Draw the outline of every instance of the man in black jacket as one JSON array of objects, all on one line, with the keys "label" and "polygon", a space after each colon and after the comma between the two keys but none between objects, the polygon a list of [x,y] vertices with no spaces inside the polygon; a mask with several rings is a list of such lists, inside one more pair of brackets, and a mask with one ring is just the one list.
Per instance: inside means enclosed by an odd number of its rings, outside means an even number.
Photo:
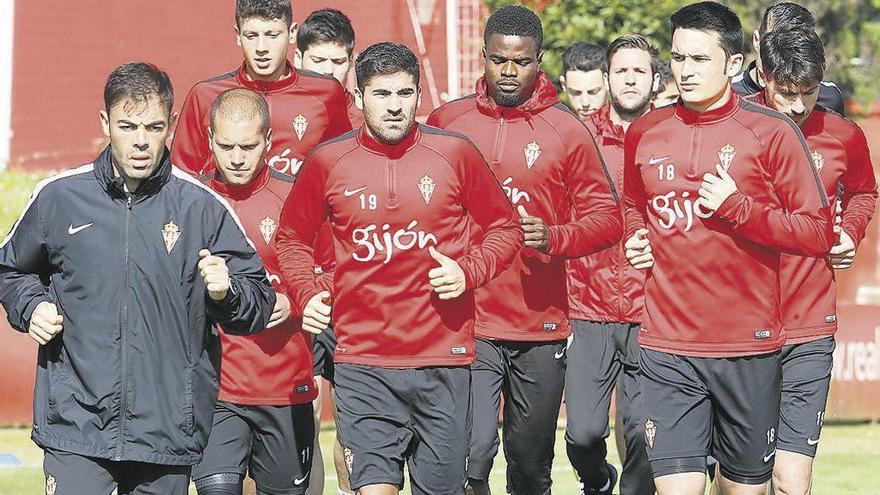
[{"label": "man in black jacket", "polygon": [[168,75],[147,63],[129,63],[111,72],[104,89],[105,110],[99,114],[110,145],[94,162],[42,181],[7,238],[0,245],[0,299],[13,326],[39,342],[32,439],[43,449],[47,494],[82,495],[107,494],[117,487],[120,494],[186,494],[191,466],[199,461],[209,433],[217,389],[219,343],[214,323],[231,333],[252,333],[265,328],[276,299],[258,256],[227,203],[171,164],[164,144],[173,123],[173,91]]}]

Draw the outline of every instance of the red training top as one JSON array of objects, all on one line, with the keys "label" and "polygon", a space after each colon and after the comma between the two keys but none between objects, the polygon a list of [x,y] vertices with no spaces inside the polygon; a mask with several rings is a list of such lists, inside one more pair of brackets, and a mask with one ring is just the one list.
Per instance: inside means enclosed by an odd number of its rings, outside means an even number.
[{"label": "red training top", "polygon": [[288,64],[289,76],[274,82],[255,81],[250,79],[242,66],[237,70],[196,84],[189,92],[181,110],[172,145],[171,158],[175,165],[192,174],[198,176],[211,172],[215,169],[209,144],[208,133],[211,106],[216,96],[228,89],[243,87],[259,92],[266,100],[270,109],[272,136],[272,146],[267,155],[268,164],[275,170],[292,176],[296,175],[304,159],[316,145],[351,130],[348,112],[348,102],[343,88],[335,79],[307,71],[297,70]]},{"label": "red training top", "polygon": [[[781,322],[779,283],[780,250],[789,250],[817,256],[825,255],[833,243],[832,210],[809,156],[802,134],[790,119],[767,108],[744,101],[731,90],[723,106],[704,112],[695,112],[677,103],[648,113],[630,126],[625,139],[625,172],[626,238],[646,225],[655,262],[645,283],[645,310],[640,337],[641,346],[663,352],[700,357],[732,357],[774,352],[786,342]],[[714,213],[706,209],[698,192],[705,173],[716,174],[716,163],[727,170],[739,189],[727,198]]]},{"label": "red training top", "polygon": [[[813,162],[829,198],[839,197],[842,202],[841,227],[853,240],[856,247],[863,238],[868,224],[874,212],[878,191],[865,135],[857,124],[817,104],[801,129],[811,153]],[[827,255],[819,257],[784,255],[782,259],[781,283],[782,295],[783,325],[786,331],[788,344],[803,343],[833,335],[837,329],[836,301],[837,295],[835,275]],[[765,91],[761,91],[747,99],[766,106]]]},{"label": "red training top", "polygon": [[590,133],[572,112],[559,101],[553,84],[544,73],[539,73],[533,94],[527,101],[515,108],[498,106],[487,93],[487,81],[482,77],[477,83],[476,94],[446,104],[434,111],[428,120],[429,124],[462,133],[472,140],[486,159],[514,206],[522,205],[529,215],[542,218],[549,228],[549,245],[546,253],[523,247],[510,269],[477,292],[476,332],[479,337],[511,341],[552,341],[566,338],[571,331],[568,315],[568,293],[566,285],[566,258],[580,257],[614,245],[620,240],[622,223],[617,195]]},{"label": "red training top", "polygon": [[[241,336],[220,332],[222,348],[219,400],[245,405],[291,405],[310,403],[318,394],[313,378],[312,343],[310,335],[301,330],[301,319],[292,315],[283,323],[253,335]],[[277,231],[282,207],[293,185],[291,178],[264,166],[263,170],[247,185],[235,186],[222,183],[212,174],[204,182],[228,201],[239,218],[249,239],[253,241],[275,291],[284,294],[288,286],[279,267],[276,255],[274,237]]]},{"label": "red training top", "polygon": [[[429,284],[428,272],[439,265],[429,253],[429,246],[457,261],[464,273],[467,289],[479,288],[509,265],[523,240],[510,204],[477,150],[463,136],[417,124],[398,145],[386,145],[374,140],[364,128],[323,144],[309,156],[284,209],[277,243],[282,270],[289,282],[291,301],[300,309],[320,290],[310,269],[313,263],[309,249],[320,226],[329,218],[335,242],[335,257],[333,321],[338,339],[334,362],[394,368],[468,365],[475,358],[473,292],[469,290],[454,300],[441,300]],[[487,231],[481,244],[472,243],[468,223],[475,222]]]},{"label": "red training top", "polygon": [[[569,315],[571,319],[608,322],[622,322],[637,323],[641,321],[644,304],[644,271],[633,268],[624,255],[623,242],[581,258],[568,260]],[[611,119],[610,105],[606,105],[585,119],[584,123],[594,136],[605,164],[618,192],[622,194],[623,186],[624,131],[622,126],[614,124]]]}]

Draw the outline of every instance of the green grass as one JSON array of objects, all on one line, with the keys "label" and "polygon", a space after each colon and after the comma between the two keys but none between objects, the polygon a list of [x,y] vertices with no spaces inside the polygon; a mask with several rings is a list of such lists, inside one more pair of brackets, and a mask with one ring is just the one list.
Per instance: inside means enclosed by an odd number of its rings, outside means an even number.
[{"label": "green grass", "polygon": [[[815,465],[814,495],[876,495],[880,489],[880,424],[841,425],[827,424],[823,430],[820,452]],[[23,464],[18,467],[0,468],[0,494],[24,494],[41,493],[44,481],[41,467],[42,453],[29,439],[29,430],[24,428],[0,428],[0,453],[13,453]],[[556,455],[553,469],[554,491],[555,495],[573,495],[577,493],[573,475],[566,456],[563,440],[564,430],[557,431]],[[504,456],[498,455],[491,477],[493,493],[504,494]],[[325,455],[326,483],[323,495],[336,495],[334,470],[329,456]],[[331,447],[335,437],[335,429],[325,429],[319,437],[324,453],[332,452]],[[612,434],[608,444],[609,460],[619,466]],[[408,486],[403,493],[410,494]]]},{"label": "green grass", "polygon": [[44,176],[39,174],[30,174],[14,171],[0,172],[0,216],[0,238],[4,237],[20,214],[27,202],[35,185]]}]

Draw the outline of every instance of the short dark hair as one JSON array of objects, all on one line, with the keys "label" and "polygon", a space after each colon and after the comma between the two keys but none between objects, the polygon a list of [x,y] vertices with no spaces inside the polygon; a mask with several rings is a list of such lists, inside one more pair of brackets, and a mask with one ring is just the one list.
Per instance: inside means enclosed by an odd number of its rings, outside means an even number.
[{"label": "short dark hair", "polygon": [[299,27],[296,38],[297,48],[304,53],[312,44],[327,43],[336,43],[345,47],[351,57],[355,43],[355,34],[349,18],[340,11],[328,8],[312,12],[302,23]]},{"label": "short dark hair", "polygon": [[807,9],[799,4],[788,2],[782,2],[771,6],[765,10],[759,29],[760,37],[778,27],[804,27],[810,29],[815,29],[815,20],[811,12]]},{"label": "short dark hair", "polygon": [[562,55],[563,73],[564,74],[570,71],[577,71],[590,72],[594,70],[607,71],[606,62],[606,50],[599,45],[582,41],[573,44],[566,48]]},{"label": "short dark hair", "polygon": [[257,18],[267,20],[282,19],[289,27],[292,23],[292,8],[289,0],[236,0],[236,6],[235,15],[236,23],[239,28],[246,19]]},{"label": "short dark hair", "polygon": [[622,49],[637,49],[647,52],[650,56],[652,75],[658,72],[659,56],[659,50],[646,38],[639,34],[632,34],[619,37],[612,41],[609,45],[606,52],[606,62],[610,70],[611,61],[615,53]]},{"label": "short dark hair", "polygon": [[370,46],[358,55],[355,65],[356,82],[359,90],[363,91],[371,78],[377,75],[387,75],[399,72],[406,72],[412,76],[417,87],[419,86],[420,74],[419,61],[413,52],[404,45],[392,42],[382,42]]},{"label": "short dark hair", "polygon": [[112,106],[123,100],[128,99],[138,103],[145,103],[151,98],[156,98],[163,104],[170,115],[174,101],[173,87],[168,74],[151,64],[143,62],[130,62],[120,66],[111,72],[106,81],[103,94],[105,107],[108,112]]},{"label": "short dark hair", "polygon": [[735,54],[741,54],[743,50],[743,33],[741,21],[734,12],[724,5],[711,1],[704,1],[686,6],[675,12],[670,18],[673,35],[676,29],[691,29],[706,32],[713,32],[717,34],[721,46],[725,53],[729,57]]},{"label": "short dark hair", "polygon": [[800,27],[783,27],[779,26],[760,38],[760,54],[765,78],[784,85],[805,86],[821,82],[823,78],[826,64],[824,46],[821,40],[812,28]]},{"label": "short dark hair", "polygon": [[540,53],[543,41],[543,30],[540,18],[534,12],[527,8],[522,6],[511,5],[503,7],[493,12],[487,20],[484,32],[484,44],[488,45],[489,38],[494,34],[518,36],[523,37],[529,37],[535,40],[537,49]]},{"label": "short dark hair", "polygon": [[260,118],[261,133],[265,134],[268,130],[270,125],[270,114],[268,105],[263,96],[252,90],[240,87],[226,90],[218,95],[211,105],[210,118],[210,129],[215,130],[215,122],[218,117],[226,118],[236,122],[240,122],[246,119]]},{"label": "short dark hair", "polygon": [[658,94],[664,92],[668,84],[674,84],[674,76],[671,70],[671,65],[669,61],[661,59],[659,59],[656,72],[660,75],[659,80],[658,88],[656,92]]}]

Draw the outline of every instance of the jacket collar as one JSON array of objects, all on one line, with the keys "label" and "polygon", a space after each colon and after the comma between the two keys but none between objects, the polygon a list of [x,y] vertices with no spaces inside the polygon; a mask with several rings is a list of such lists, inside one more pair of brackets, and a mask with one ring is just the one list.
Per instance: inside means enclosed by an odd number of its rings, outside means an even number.
[{"label": "jacket collar", "polygon": [[264,188],[269,181],[270,172],[268,163],[264,163],[261,169],[258,173],[251,181],[246,184],[240,185],[233,185],[220,181],[220,175],[216,170],[211,173],[209,187],[224,196],[237,200],[247,199]]},{"label": "jacket collar", "polygon": [[597,137],[604,139],[608,139],[621,142],[624,140],[625,132],[622,126],[614,123],[611,117],[611,109],[610,104],[606,104],[593,114],[588,117],[596,129]]},{"label": "jacket collar", "polygon": [[367,150],[376,154],[385,156],[391,159],[398,159],[413,147],[418,141],[421,135],[420,124],[414,123],[412,128],[408,134],[398,143],[393,145],[383,144],[368,134],[366,125],[359,130],[357,135],[358,143]]},{"label": "jacket collar", "polygon": [[294,67],[286,60],[286,66],[289,73],[288,77],[284,77],[276,81],[271,82],[251,79],[245,69],[245,64],[243,63],[236,72],[236,78],[238,83],[242,86],[255,91],[265,93],[272,93],[286,89],[295,85],[298,79],[298,73]]},{"label": "jacket collar", "polygon": [[693,125],[709,124],[719,122],[733,115],[737,110],[741,100],[740,96],[730,89],[728,101],[720,107],[702,112],[693,111],[687,108],[681,103],[675,104],[675,115],[686,124]]},{"label": "jacket collar", "polygon": [[[114,173],[111,153],[109,144],[94,161],[94,172],[97,179],[108,194],[126,197],[123,179]],[[150,177],[141,182],[138,188],[132,195],[136,198],[142,196],[149,196],[158,193],[168,181],[172,174],[172,167],[169,150],[164,148],[159,167]]]},{"label": "jacket collar", "polygon": [[485,76],[480,77],[476,84],[476,96],[477,106],[482,113],[495,117],[515,118],[519,117],[528,118],[560,102],[555,88],[551,80],[543,71],[539,71],[533,92],[529,99],[517,107],[505,107],[497,105],[488,93],[488,84]]},{"label": "jacket collar", "polygon": [[752,78],[751,74],[754,69],[756,72],[756,62],[752,61],[742,73],[742,82],[743,86],[747,91],[749,93],[755,93],[763,90],[763,86],[761,86],[759,82]]}]

